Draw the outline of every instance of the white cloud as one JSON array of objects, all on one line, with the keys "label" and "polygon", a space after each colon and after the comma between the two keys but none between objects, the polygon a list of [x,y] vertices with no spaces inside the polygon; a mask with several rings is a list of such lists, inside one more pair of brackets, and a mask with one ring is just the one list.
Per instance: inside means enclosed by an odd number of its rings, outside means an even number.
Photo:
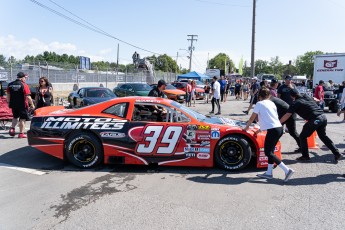
[{"label": "white cloud", "polygon": [[81,56],[85,56],[90,57],[91,61],[104,61],[109,60],[107,54],[111,53],[113,49],[108,48],[101,50],[95,54],[90,53],[82,49],[78,49],[76,45],[69,43],[62,43],[58,41],[55,41],[48,43],[43,42],[36,38],[32,38],[26,41],[22,40],[18,40],[15,36],[11,35],[5,36],[0,36],[0,53],[7,57],[13,56],[18,59],[23,59],[27,55],[34,55],[41,54],[45,51],[56,52],[57,54],[61,54],[65,53],[69,55]]}]

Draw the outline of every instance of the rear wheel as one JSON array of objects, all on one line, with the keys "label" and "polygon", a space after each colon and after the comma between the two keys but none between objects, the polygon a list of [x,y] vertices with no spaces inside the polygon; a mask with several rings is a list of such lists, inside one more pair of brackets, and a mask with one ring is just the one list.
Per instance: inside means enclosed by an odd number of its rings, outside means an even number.
[{"label": "rear wheel", "polygon": [[78,167],[83,168],[90,168],[102,163],[104,158],[102,145],[96,136],[90,133],[78,133],[71,136],[67,141],[65,147],[65,151],[67,159],[73,164]]},{"label": "rear wheel", "polygon": [[235,170],[239,170],[245,168],[249,163],[251,159],[252,152],[249,144],[247,140],[242,137],[235,135],[230,135],[221,139],[217,144],[215,150],[215,161],[218,166],[226,170],[234,171]]}]

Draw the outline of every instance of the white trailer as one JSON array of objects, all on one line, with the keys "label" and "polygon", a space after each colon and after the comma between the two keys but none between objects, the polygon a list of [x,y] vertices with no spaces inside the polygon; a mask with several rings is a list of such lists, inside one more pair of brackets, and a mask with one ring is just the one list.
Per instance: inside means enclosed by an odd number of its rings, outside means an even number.
[{"label": "white trailer", "polygon": [[337,84],[341,84],[345,79],[345,53],[339,53],[337,54],[333,54],[315,55],[314,58],[314,65],[313,86],[314,86],[319,83],[320,80],[324,80],[322,81],[327,82],[330,80]]}]

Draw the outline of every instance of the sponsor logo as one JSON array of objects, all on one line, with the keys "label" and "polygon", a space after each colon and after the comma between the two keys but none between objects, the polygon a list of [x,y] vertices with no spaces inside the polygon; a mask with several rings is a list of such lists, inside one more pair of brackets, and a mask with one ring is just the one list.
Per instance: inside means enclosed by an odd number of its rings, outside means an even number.
[{"label": "sponsor logo", "polygon": [[185,153],[186,158],[187,157],[194,158],[196,157],[196,154],[194,153]]},{"label": "sponsor logo", "polygon": [[210,140],[210,134],[198,134],[198,140]]},{"label": "sponsor logo", "polygon": [[[276,145],[274,150],[275,152],[279,151],[278,147]],[[264,153],[264,148],[260,148],[259,150]]]},{"label": "sponsor logo", "polygon": [[190,147],[184,147],[184,152],[197,152],[204,153],[208,153],[210,152],[210,148],[206,148]]},{"label": "sponsor logo", "polygon": [[218,131],[212,131],[211,134],[211,139],[219,139],[220,137],[220,132]]},{"label": "sponsor logo", "polygon": [[326,68],[330,68],[328,69],[332,68],[336,68],[337,66],[337,64],[338,60],[328,61],[329,60],[324,60],[324,67]]},{"label": "sponsor logo", "polygon": [[187,130],[197,130],[198,128],[198,126],[196,125],[187,125]]},{"label": "sponsor logo", "polygon": [[210,130],[211,127],[208,125],[199,125],[198,128],[198,130]]},{"label": "sponsor logo", "polygon": [[200,144],[201,147],[205,147],[203,146],[209,147],[210,145],[210,141],[202,141]]},{"label": "sponsor logo", "polygon": [[197,156],[198,159],[209,159],[210,158],[210,154],[206,153],[198,153]]},{"label": "sponsor logo", "polygon": [[48,117],[43,123],[40,128],[51,129],[84,129],[107,130],[118,130],[122,129],[124,125],[127,121],[126,120],[122,120],[110,118],[105,118],[85,117]]},{"label": "sponsor logo", "polygon": [[126,136],[124,133],[114,132],[101,132],[100,135],[101,137],[108,138],[122,138]]},{"label": "sponsor logo", "polygon": [[211,128],[211,131],[219,131],[221,129],[217,128]]},{"label": "sponsor logo", "polygon": [[195,139],[195,132],[193,131],[188,130],[187,133],[187,137],[186,138],[190,140],[191,139]]}]

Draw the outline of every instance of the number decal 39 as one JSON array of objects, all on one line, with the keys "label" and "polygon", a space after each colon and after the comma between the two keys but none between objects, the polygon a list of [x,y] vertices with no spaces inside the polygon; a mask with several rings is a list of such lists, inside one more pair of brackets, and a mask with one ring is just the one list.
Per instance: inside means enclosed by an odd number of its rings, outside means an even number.
[{"label": "number decal 39", "polygon": [[142,134],[143,136],[143,141],[139,142],[136,146],[136,151],[138,154],[142,154],[146,155],[151,154],[173,154],[176,147],[180,140],[182,135],[183,127],[179,126],[170,126],[166,127],[162,126],[146,126]]}]

